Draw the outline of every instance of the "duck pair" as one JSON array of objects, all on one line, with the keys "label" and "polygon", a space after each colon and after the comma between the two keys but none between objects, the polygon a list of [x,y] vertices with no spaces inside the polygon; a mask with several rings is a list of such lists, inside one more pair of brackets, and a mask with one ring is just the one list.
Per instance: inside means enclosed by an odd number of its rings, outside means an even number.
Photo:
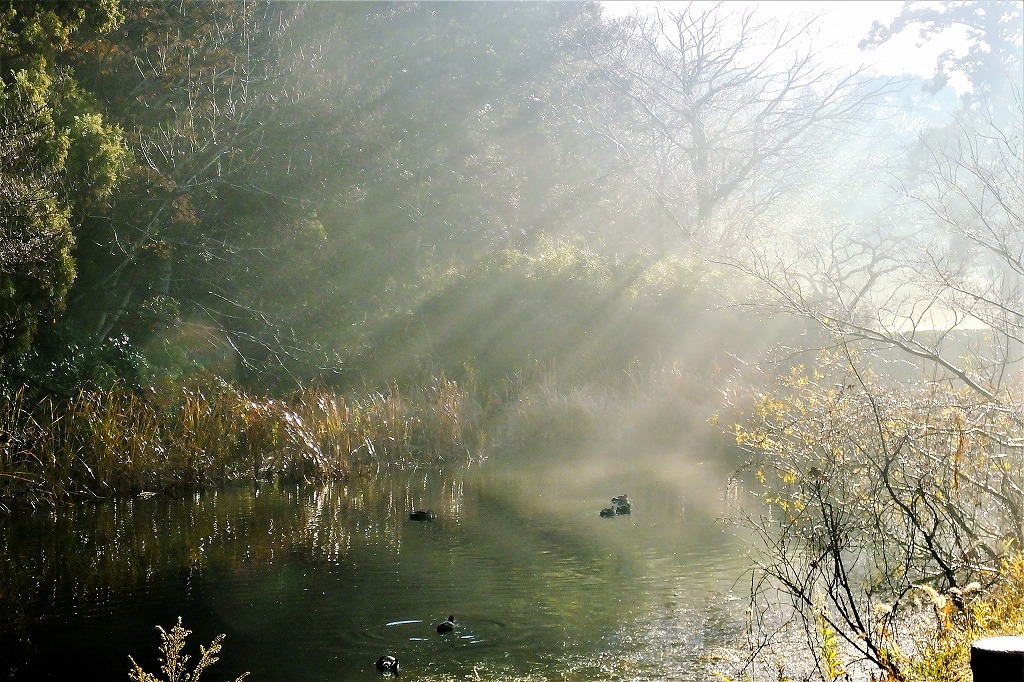
[{"label": "duck pair", "polygon": [[[389,655],[379,657],[375,664],[376,669],[382,674],[398,677],[400,673],[400,662],[395,656]],[[440,634],[448,634],[454,632],[455,628],[455,620],[453,615],[449,615],[447,619],[436,626],[436,631]]]},{"label": "duck pair", "polygon": [[600,516],[605,518],[612,517],[619,515],[627,515],[631,513],[631,504],[626,494],[611,498],[612,507],[605,508],[600,511]]}]

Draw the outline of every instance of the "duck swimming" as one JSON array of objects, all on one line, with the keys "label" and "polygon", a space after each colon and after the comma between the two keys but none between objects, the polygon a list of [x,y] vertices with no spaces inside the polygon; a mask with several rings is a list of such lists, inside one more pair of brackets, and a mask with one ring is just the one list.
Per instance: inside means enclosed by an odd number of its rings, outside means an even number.
[{"label": "duck swimming", "polygon": [[626,494],[622,494],[611,499],[613,505],[614,513],[621,515],[631,513],[631,504]]},{"label": "duck swimming", "polygon": [[448,619],[439,624],[436,629],[438,633],[445,634],[452,633],[455,629],[455,620],[453,615],[449,615]]},{"label": "duck swimming", "polygon": [[416,510],[409,514],[409,519],[416,521],[432,521],[436,518],[436,514],[432,511],[428,510]]},{"label": "duck swimming", "polygon": [[613,508],[605,508],[600,511],[600,516],[607,518],[614,517],[616,513]]},{"label": "duck swimming", "polygon": [[383,674],[390,674],[395,677],[399,677],[399,662],[396,657],[389,655],[379,657],[375,664],[376,669]]}]

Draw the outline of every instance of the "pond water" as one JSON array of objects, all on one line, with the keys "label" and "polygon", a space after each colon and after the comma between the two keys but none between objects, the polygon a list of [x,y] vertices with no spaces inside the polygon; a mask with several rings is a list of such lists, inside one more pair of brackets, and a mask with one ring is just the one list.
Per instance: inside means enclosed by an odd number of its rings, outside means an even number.
[{"label": "pond water", "polygon": [[[28,680],[127,679],[130,654],[149,672],[157,672],[158,623],[169,629],[180,615],[193,634],[186,650],[194,655],[218,633],[226,633],[221,660],[203,679],[225,679],[250,670],[252,680],[375,680],[374,660],[386,653],[400,658],[403,678],[422,680],[707,680],[705,655],[740,631],[744,606],[747,542],[722,519],[728,465],[677,454],[615,460],[574,457],[569,465],[554,466],[548,458],[487,463],[459,469],[381,471],[369,481],[319,488],[252,487],[199,494],[182,501],[158,497],[63,508],[55,514],[19,515],[0,524],[0,677]],[[598,511],[622,492],[634,503],[631,515],[601,519]],[[408,520],[410,510],[430,508],[438,515],[432,523]],[[444,637],[434,627],[452,613],[457,631]]]}]

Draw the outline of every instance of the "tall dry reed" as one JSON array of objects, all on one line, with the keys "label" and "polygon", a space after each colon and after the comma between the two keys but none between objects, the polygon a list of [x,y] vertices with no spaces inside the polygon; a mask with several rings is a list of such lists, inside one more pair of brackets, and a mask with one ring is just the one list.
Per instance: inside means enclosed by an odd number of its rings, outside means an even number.
[{"label": "tall dry reed", "polygon": [[312,481],[342,480],[364,466],[467,458],[475,454],[475,405],[455,383],[439,377],[423,390],[405,393],[396,385],[362,395],[344,396],[323,387],[306,387],[283,399],[254,396],[223,382],[183,388],[158,403],[120,386],[104,391],[83,390],[71,398],[30,400],[22,389],[0,394],[0,504],[5,510],[22,503],[39,506],[77,498],[102,498],[114,495],[271,478]]}]

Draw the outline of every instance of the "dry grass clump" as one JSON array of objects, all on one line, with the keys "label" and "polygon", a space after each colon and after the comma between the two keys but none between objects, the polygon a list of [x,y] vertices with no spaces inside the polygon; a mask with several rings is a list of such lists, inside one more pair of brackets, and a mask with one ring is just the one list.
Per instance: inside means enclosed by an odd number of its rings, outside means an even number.
[{"label": "dry grass clump", "polygon": [[184,388],[158,402],[119,386],[103,391],[83,390],[71,398],[30,400],[23,389],[0,394],[0,507],[8,509],[17,504],[44,505],[77,498],[90,498],[257,479],[280,478],[303,481],[339,480],[348,477],[356,466],[466,458],[474,454],[476,407],[455,383],[440,377],[423,391],[405,395],[396,384],[364,396],[343,396],[323,387],[307,387],[284,399],[252,396],[224,382]]},{"label": "dry grass clump", "polygon": [[[129,657],[132,667],[129,673],[129,679],[135,682],[198,682],[204,671],[220,659],[216,656],[222,649],[223,634],[216,636],[208,648],[200,646],[200,655],[190,671],[188,667],[190,656],[183,652],[188,636],[193,633],[183,627],[181,616],[169,632],[161,626],[157,626],[161,639],[159,650],[161,654],[161,671],[165,677],[161,678],[143,670],[130,655]],[[236,678],[234,682],[240,682],[250,674],[246,672]]]},{"label": "dry grass clump", "polygon": [[986,594],[974,583],[964,590],[942,594],[930,589],[921,589],[921,595],[926,607],[920,639],[910,649],[914,652],[903,655],[899,667],[906,672],[906,678],[926,682],[969,682],[972,678],[970,668],[970,651],[972,643],[982,637],[1002,635],[1019,635],[1024,633],[1024,554],[1018,554],[1003,563],[998,582]]},{"label": "dry grass clump", "polygon": [[[925,584],[920,585],[906,598],[915,600],[919,609],[905,623],[913,633],[912,637],[897,642],[892,639],[885,640],[890,672],[874,670],[869,679],[877,682],[971,682],[970,652],[973,642],[984,637],[1024,634],[1024,554],[1018,553],[1002,563],[997,579],[987,591],[976,582],[962,588],[941,592]],[[812,680],[835,682],[848,679],[857,662],[849,657],[835,631],[817,612],[816,641],[813,650],[801,649],[806,643],[793,627],[801,628],[794,621],[782,626],[771,641],[756,639],[745,644],[754,647],[748,657],[741,650],[724,650],[709,657],[718,667],[729,670],[712,672],[716,678],[728,682],[754,682]]]}]

